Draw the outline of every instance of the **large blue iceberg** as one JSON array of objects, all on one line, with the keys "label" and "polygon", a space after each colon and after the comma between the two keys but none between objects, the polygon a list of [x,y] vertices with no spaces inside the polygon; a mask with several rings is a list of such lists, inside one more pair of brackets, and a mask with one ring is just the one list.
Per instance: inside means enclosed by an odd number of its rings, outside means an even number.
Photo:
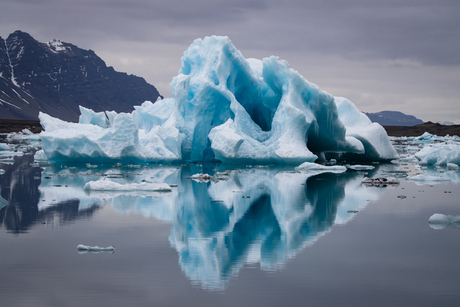
[{"label": "large blue iceberg", "polygon": [[79,123],[68,123],[40,113],[39,117],[45,130],[41,135],[43,153],[49,161],[105,162],[123,160],[159,162],[217,160],[227,163],[283,163],[298,164],[324,158],[324,153],[347,153],[347,159],[386,160],[397,158],[397,154],[390,142],[386,133],[380,125],[373,123],[348,100],[330,95],[289,67],[288,63],[273,56],[261,60],[244,58],[227,37],[213,36],[195,40],[183,55],[179,72],[171,83],[174,98],[159,100],[154,103],[148,101],[139,106],[131,114],[110,112],[97,113],[82,107]]}]

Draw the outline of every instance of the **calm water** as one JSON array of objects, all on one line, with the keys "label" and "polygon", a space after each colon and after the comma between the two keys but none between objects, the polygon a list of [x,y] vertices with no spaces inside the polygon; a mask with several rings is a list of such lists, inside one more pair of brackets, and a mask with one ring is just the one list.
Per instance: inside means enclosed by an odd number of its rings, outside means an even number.
[{"label": "calm water", "polygon": [[[250,167],[228,170],[226,180],[201,183],[190,179],[191,174],[226,170],[217,167],[194,165],[160,167],[147,165],[109,166],[76,165],[32,167],[33,156],[15,157],[15,163],[0,165],[6,172],[0,176],[1,195],[9,204],[0,210],[0,294],[2,306],[339,306],[460,306],[460,229],[450,228],[435,230],[428,225],[428,218],[435,213],[460,215],[460,193],[458,184],[451,182],[433,185],[416,185],[401,178],[399,186],[383,188],[362,186],[361,181],[364,176],[404,175],[412,169],[410,165],[376,165],[376,169],[367,173],[351,171],[341,174],[324,174],[316,175],[295,173],[292,168]],[[131,192],[88,192],[83,189],[84,183],[102,178],[122,183],[149,181],[177,184],[171,193]],[[77,251],[77,244],[105,247],[115,245],[115,252],[88,253],[82,254]],[[458,179],[458,171],[450,176]]]}]

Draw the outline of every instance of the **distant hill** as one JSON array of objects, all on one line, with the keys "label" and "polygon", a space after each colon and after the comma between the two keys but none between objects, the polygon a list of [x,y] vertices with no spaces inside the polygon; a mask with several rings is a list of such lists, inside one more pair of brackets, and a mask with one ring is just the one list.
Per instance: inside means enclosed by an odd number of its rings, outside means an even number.
[{"label": "distant hill", "polygon": [[438,123],[429,122],[424,123],[419,125],[411,126],[384,126],[386,131],[389,136],[419,136],[426,132],[439,136],[454,135],[460,136],[460,125],[442,125]]},{"label": "distant hill", "polygon": [[119,112],[133,112],[133,105],[139,105],[147,100],[155,101],[160,95],[156,88],[148,83],[142,78],[115,71],[112,67],[107,67],[104,61],[92,51],[81,49],[74,45],[57,40],[53,40],[47,43],[41,43],[25,32],[17,31],[8,36],[6,40],[0,37],[0,119],[37,120],[39,111],[64,120],[77,121],[80,113],[77,106],[81,105],[97,111],[113,110]]},{"label": "distant hill", "polygon": [[412,126],[421,124],[425,123],[423,121],[411,115],[407,115],[401,112],[395,111],[383,111],[376,113],[365,113],[369,118],[372,122],[376,122],[383,126]]}]

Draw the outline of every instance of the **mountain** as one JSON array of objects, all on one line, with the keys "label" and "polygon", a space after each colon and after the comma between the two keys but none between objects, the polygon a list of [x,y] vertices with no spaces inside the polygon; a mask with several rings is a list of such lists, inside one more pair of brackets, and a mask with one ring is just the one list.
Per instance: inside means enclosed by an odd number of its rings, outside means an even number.
[{"label": "mountain", "polygon": [[369,118],[372,122],[376,122],[384,126],[412,126],[425,123],[423,121],[411,115],[407,115],[401,112],[395,111],[382,111],[377,113],[365,113]]},{"label": "mountain", "polygon": [[47,43],[41,43],[25,32],[15,31],[6,40],[0,37],[0,119],[11,119],[38,120],[38,112],[41,111],[55,117],[69,121],[77,121],[80,113],[78,107],[80,105],[98,111],[113,110],[119,112],[133,112],[133,105],[139,105],[147,100],[154,102],[160,95],[156,88],[139,77],[116,71],[111,67],[107,67],[104,61],[91,50],[81,49],[74,45],[57,40],[53,40]]}]

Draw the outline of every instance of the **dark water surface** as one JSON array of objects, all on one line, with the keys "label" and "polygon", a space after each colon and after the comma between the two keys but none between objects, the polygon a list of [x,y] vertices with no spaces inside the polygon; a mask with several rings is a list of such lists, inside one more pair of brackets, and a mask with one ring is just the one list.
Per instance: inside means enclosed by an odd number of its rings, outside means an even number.
[{"label": "dark water surface", "polygon": [[[16,164],[1,164],[6,173],[0,176],[1,195],[9,204],[0,210],[0,290],[1,306],[337,306],[460,306],[460,229],[450,228],[436,230],[429,227],[428,218],[435,213],[460,215],[459,185],[451,182],[419,186],[400,178],[399,186],[383,188],[362,186],[361,181],[364,176],[375,176],[401,173],[401,165],[382,165],[368,173],[351,171],[341,174],[322,174],[316,175],[297,173],[292,169],[247,167],[228,171],[226,180],[200,183],[189,178],[192,174],[213,171],[196,164],[177,167],[111,166],[65,166],[31,167],[32,156],[16,157]],[[120,183],[163,182],[177,185],[171,193],[134,192],[88,192],[83,189],[85,182],[102,178]],[[105,247],[115,245],[115,252],[81,253],[77,251],[77,244]]]}]

